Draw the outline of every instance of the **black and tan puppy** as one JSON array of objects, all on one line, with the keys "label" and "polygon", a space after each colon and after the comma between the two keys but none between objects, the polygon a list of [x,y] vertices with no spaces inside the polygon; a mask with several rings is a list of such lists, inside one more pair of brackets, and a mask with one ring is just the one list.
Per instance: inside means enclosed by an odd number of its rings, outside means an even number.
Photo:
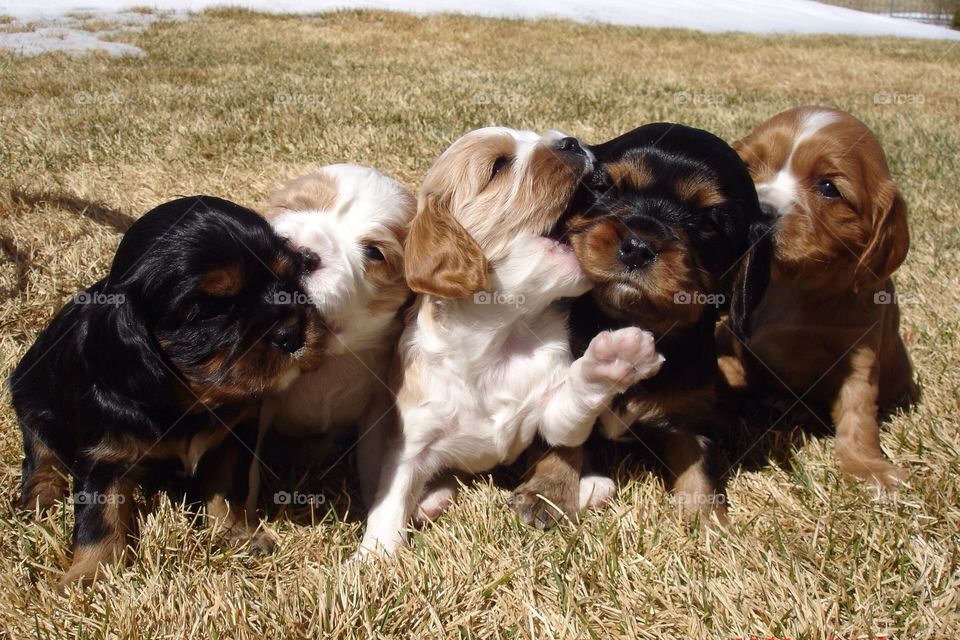
[{"label": "black and tan puppy", "polygon": [[[265,391],[289,384],[303,370],[317,365],[326,337],[319,317],[300,287],[301,276],[311,265],[311,256],[295,252],[257,213],[218,198],[196,196],[165,203],[142,216],[123,237],[107,277],[75,295],[37,339],[11,375],[12,400],[23,432],[24,453],[21,501],[24,507],[45,509],[68,493],[68,476],[73,476],[75,513],[73,562],[61,584],[93,580],[100,564],[115,561],[124,552],[133,523],[133,490],[139,486],[158,486],[176,470],[195,475],[205,452],[223,440],[238,421],[253,412],[256,399]],[[203,460],[209,513],[228,528],[245,529],[245,517],[224,501],[232,473],[222,460]]]},{"label": "black and tan puppy", "polygon": [[[592,292],[574,302],[570,321],[575,353],[594,336],[604,330],[635,326],[652,331],[665,362],[659,373],[618,395],[600,419],[602,435],[615,440],[647,439],[647,430],[655,430],[662,445],[657,453],[666,467],[667,479],[685,516],[714,514],[722,523],[726,520],[726,503],[712,464],[712,444],[718,376],[714,330],[721,311],[729,309],[736,330],[747,333],[749,314],[766,288],[771,250],[757,196],[748,172],[731,146],[707,131],[662,122],[642,127],[592,149],[605,175],[575,198],[566,230],[580,262],[595,286]],[[561,516],[550,502],[570,517],[599,498],[588,491],[604,490],[595,478],[581,478],[582,451],[574,449],[556,449],[546,454],[535,450],[530,479],[517,490],[512,503],[524,521],[543,527]]]}]

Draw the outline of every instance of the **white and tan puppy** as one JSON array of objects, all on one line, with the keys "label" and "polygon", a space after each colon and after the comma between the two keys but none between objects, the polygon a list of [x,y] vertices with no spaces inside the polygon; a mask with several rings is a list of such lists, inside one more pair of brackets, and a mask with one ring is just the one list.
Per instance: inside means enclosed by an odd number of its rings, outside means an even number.
[{"label": "white and tan puppy", "polygon": [[265,399],[259,438],[270,426],[283,434],[296,436],[332,432],[354,427],[358,429],[358,463],[362,494],[368,505],[373,496],[382,448],[382,433],[393,421],[393,396],[385,380],[403,322],[397,313],[411,295],[404,278],[403,246],[415,209],[415,200],[408,190],[391,177],[367,167],[341,164],[324,167],[315,173],[287,181],[270,196],[266,215],[276,231],[301,250],[313,254],[313,272],[305,279],[304,288],[332,334],[326,358],[318,369],[302,375],[283,393]]},{"label": "white and tan puppy", "polygon": [[554,131],[544,135],[502,128],[485,128],[464,135],[443,153],[425,177],[404,254],[407,283],[419,294],[400,340],[395,377],[399,426],[385,453],[379,486],[357,558],[372,552],[390,554],[400,545],[419,501],[429,516],[436,515],[453,494],[444,485],[424,497],[426,484],[452,470],[476,474],[513,461],[539,434],[551,445],[577,445],[587,438],[599,413],[612,397],[640,379],[654,375],[662,363],[650,334],[633,328],[597,335],[582,358],[573,363],[567,335],[567,309],[560,299],[584,294],[591,287],[570,247],[553,233],[577,185],[592,172],[593,159],[576,140]]}]

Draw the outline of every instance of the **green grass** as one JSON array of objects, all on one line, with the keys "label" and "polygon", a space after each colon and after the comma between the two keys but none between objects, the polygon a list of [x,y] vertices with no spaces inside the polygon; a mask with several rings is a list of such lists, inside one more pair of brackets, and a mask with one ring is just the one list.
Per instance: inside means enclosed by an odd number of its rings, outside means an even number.
[{"label": "green grass", "polygon": [[333,510],[316,512],[314,524],[272,523],[281,540],[276,555],[259,559],[217,547],[211,533],[166,499],[142,521],[137,558],[88,591],[58,597],[51,587],[68,561],[69,509],[37,520],[13,509],[20,462],[20,433],[6,395],[0,413],[0,634],[27,637],[472,637],[807,638],[950,638],[960,633],[957,598],[960,581],[960,344],[959,129],[956,124],[960,49],[948,43],[830,37],[761,37],[440,16],[427,18],[354,11],[318,16],[262,16],[239,10],[215,10],[185,21],[156,23],[143,33],[121,36],[148,52],[144,59],[50,55],[27,59],[0,52],[0,344],[0,374],[6,377],[38,332],[70,294],[105,274],[124,220],[176,195],[205,192],[261,207],[273,182],[330,162],[351,161],[384,168],[413,188],[443,148],[468,129],[495,123],[538,130],[560,128],[594,143],[649,121],[670,120],[706,128],[732,141],[778,111],[808,102],[838,106],[858,115],[878,132],[910,208],[913,246],[897,277],[907,338],[925,393],[917,409],[888,419],[882,441],[890,456],[913,472],[898,495],[876,498],[838,474],[828,441],[791,433],[768,434],[730,478],[732,529],[720,535],[686,531],[656,476],[630,455],[619,466],[622,496],[609,510],[587,516],[578,527],[543,533],[521,527],[504,503],[507,490],[482,478],[472,484],[447,516],[418,533],[396,560],[355,569],[340,566],[360,540],[362,511],[351,503],[347,465],[323,486]]}]

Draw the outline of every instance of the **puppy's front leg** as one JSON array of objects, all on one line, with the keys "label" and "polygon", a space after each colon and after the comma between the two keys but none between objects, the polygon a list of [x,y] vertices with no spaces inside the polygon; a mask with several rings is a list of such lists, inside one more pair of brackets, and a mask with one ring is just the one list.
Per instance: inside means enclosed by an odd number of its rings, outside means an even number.
[{"label": "puppy's front leg", "polygon": [[[277,542],[271,533],[258,525],[256,512],[248,512],[240,490],[241,485],[237,463],[239,454],[239,442],[231,438],[207,453],[201,463],[198,475],[198,482],[205,502],[207,517],[218,527],[222,529],[225,542],[234,547],[239,547],[249,543],[249,550],[254,553],[266,554],[272,552]],[[260,464],[259,460],[254,459],[250,464]]]},{"label": "puppy's front leg", "polygon": [[709,517],[713,514],[721,526],[726,526],[729,522],[725,494],[721,492],[714,478],[710,453],[712,445],[707,438],[683,430],[679,430],[672,433],[667,439],[663,452],[669,476],[669,483],[677,501],[681,514],[690,521],[699,514],[707,518],[701,521],[701,525],[707,526],[711,524]]},{"label": "puppy's front leg", "polygon": [[577,446],[583,443],[589,435],[599,414],[612,398],[640,380],[651,377],[658,372],[664,360],[656,351],[653,335],[634,326],[614,331],[603,332],[594,337],[583,356],[572,364],[565,379],[548,400],[544,411],[541,433],[548,444],[556,446]]},{"label": "puppy's front leg", "polygon": [[133,528],[133,492],[136,485],[133,479],[125,475],[124,470],[114,465],[90,463],[79,465],[84,472],[75,479],[74,503],[75,507],[74,542],[72,563],[59,585],[61,592],[73,583],[90,584],[95,579],[100,566],[117,562],[122,558]]},{"label": "puppy's front leg", "polygon": [[419,447],[410,447],[400,435],[400,441],[388,448],[380,474],[377,496],[368,516],[366,530],[359,549],[350,560],[359,560],[372,553],[389,556],[393,554],[406,538],[406,529],[425,486],[435,471],[426,451]]},{"label": "puppy's front leg", "polygon": [[908,476],[905,470],[889,462],[880,448],[877,399],[879,394],[877,365],[875,352],[869,347],[863,346],[854,351],[850,357],[849,372],[843,382],[833,406],[832,415],[837,431],[835,451],[841,470],[858,478],[871,481],[880,488],[889,490],[894,488]]},{"label": "puppy's front leg", "polygon": [[525,524],[541,529],[552,527],[565,518],[575,522],[579,510],[580,486],[583,452],[582,447],[553,447],[548,449],[540,443],[535,443],[526,451],[527,479],[514,492],[509,501],[511,507]]},{"label": "puppy's front leg", "polygon": [[25,426],[23,433],[24,458],[22,467],[21,494],[21,506],[31,510],[39,508],[41,514],[50,509],[56,501],[65,498],[69,493],[68,471],[62,461],[62,457],[49,448]]}]

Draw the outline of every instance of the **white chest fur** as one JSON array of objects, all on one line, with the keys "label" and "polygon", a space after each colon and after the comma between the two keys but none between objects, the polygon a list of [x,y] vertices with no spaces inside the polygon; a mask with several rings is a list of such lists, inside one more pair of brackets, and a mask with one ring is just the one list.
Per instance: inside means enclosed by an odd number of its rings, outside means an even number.
[{"label": "white chest fur", "polygon": [[273,429],[285,435],[304,436],[333,432],[353,426],[368,407],[374,394],[386,392],[386,372],[389,361],[389,352],[372,349],[358,352],[350,351],[328,357],[320,368],[302,374],[277,400]]}]

